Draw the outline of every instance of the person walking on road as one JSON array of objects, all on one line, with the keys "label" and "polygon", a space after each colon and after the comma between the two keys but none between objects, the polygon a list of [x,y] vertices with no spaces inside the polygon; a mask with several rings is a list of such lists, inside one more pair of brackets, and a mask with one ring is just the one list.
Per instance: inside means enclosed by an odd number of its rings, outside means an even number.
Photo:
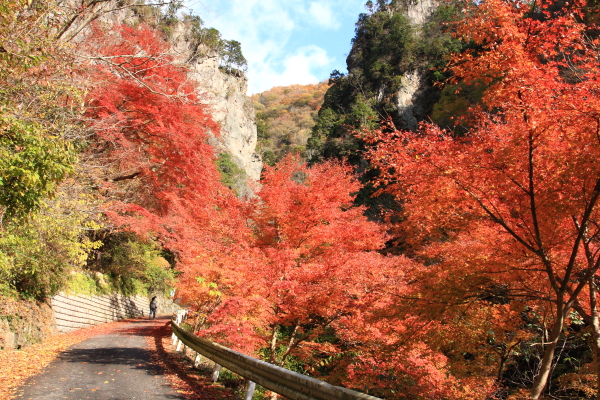
[{"label": "person walking on road", "polygon": [[156,316],[157,305],[156,296],[154,296],[151,301],[149,306],[150,310],[149,317],[150,319],[154,319]]}]

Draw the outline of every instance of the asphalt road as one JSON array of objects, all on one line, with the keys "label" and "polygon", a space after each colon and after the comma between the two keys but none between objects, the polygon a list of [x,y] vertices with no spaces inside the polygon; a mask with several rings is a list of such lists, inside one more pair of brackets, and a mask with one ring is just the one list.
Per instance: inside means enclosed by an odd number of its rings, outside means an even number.
[{"label": "asphalt road", "polygon": [[186,399],[170,386],[161,368],[152,363],[152,352],[147,347],[146,337],[154,330],[167,322],[167,318],[158,318],[154,320],[138,320],[119,327],[115,333],[95,336],[72,347],[65,351],[40,374],[28,379],[17,399],[62,400],[66,399],[81,400],[87,399],[96,400],[131,400]]}]

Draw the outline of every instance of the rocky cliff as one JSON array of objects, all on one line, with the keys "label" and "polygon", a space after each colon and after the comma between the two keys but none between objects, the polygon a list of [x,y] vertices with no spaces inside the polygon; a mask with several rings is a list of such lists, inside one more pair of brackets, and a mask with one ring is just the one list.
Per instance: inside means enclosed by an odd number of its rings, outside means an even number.
[{"label": "rocky cliff", "polygon": [[330,81],[332,85],[325,96],[325,100],[308,143],[309,150],[314,154],[313,161],[329,157],[345,158],[357,165],[363,165],[364,161],[360,155],[366,144],[355,137],[354,132],[364,129],[375,129],[384,120],[391,117],[397,128],[415,130],[420,122],[428,118],[440,96],[441,90],[432,83],[437,79],[444,79],[443,72],[448,54],[458,49],[456,42],[446,30],[446,23],[455,13],[452,7],[444,5],[440,7],[437,0],[381,0],[367,3],[368,13],[361,14],[356,25],[356,34],[352,41],[352,48],[346,60],[348,73],[333,72]]},{"label": "rocky cliff", "polygon": [[198,83],[205,102],[213,108],[213,118],[222,125],[220,135],[216,137],[213,143],[218,152],[228,152],[232,157],[235,163],[245,171],[247,178],[253,181],[259,181],[262,168],[262,160],[256,151],[257,137],[257,129],[255,119],[255,111],[251,100],[247,95],[247,79],[242,71],[223,69],[217,52],[212,50],[198,51],[196,43],[190,37],[189,27],[183,22],[179,22],[174,28],[170,39],[177,53],[177,59],[181,62],[187,63],[190,67],[190,79]]},{"label": "rocky cliff", "polygon": [[426,23],[437,8],[439,3],[437,0],[408,0],[395,3],[395,12],[399,12],[406,16],[413,26],[422,26]]},{"label": "rocky cliff", "polygon": [[[422,67],[414,67],[406,71],[400,82],[400,86],[395,93],[395,105],[399,118],[403,121],[405,128],[413,130],[417,129],[419,121],[423,120],[428,110],[436,98],[431,92],[432,87],[425,77],[426,74]],[[408,18],[417,35],[423,35],[422,28],[430,19],[437,8],[438,4],[436,0],[411,0],[401,3],[397,6],[396,11],[401,13]]]},{"label": "rocky cliff", "polygon": [[[432,86],[426,78],[427,67],[422,64],[422,54],[414,50],[429,32],[424,32],[424,27],[429,23],[438,6],[438,0],[391,0],[388,5],[371,14],[357,29],[357,36],[347,60],[347,64],[350,77],[364,75],[366,69],[368,78],[374,86],[377,103],[386,103],[387,111],[392,113],[401,128],[415,130],[437,97],[437,93],[432,93]],[[371,69],[378,64],[387,62],[391,64],[389,68],[381,69],[373,73]],[[385,40],[404,42],[402,46],[386,45]],[[385,33],[380,32],[381,27]]]}]

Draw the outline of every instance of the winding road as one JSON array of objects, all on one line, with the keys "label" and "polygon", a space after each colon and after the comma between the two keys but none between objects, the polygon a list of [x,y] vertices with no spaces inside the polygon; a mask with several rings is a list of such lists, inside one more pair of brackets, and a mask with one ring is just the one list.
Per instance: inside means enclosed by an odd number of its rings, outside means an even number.
[{"label": "winding road", "polygon": [[153,359],[154,352],[148,347],[148,338],[152,340],[157,329],[161,329],[168,321],[169,316],[152,320],[136,320],[121,326],[111,333],[95,336],[71,347],[59,355],[57,359],[45,368],[44,372],[29,379],[19,392],[17,399],[50,400],[62,400],[67,399],[80,400],[84,399],[99,400],[130,400],[187,399],[181,394],[177,393],[166,378],[163,370]]}]

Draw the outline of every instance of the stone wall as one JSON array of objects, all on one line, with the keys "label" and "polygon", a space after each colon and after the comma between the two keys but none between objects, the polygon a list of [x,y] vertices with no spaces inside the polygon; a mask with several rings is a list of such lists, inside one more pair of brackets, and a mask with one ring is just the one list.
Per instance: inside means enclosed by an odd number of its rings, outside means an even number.
[{"label": "stone wall", "polygon": [[[88,296],[60,293],[47,302],[39,302],[0,297],[0,350],[11,348],[22,348],[42,341],[54,334],[68,332],[78,329],[126,318],[147,317],[149,312],[149,298],[145,296],[126,297],[119,294],[96,296]],[[170,299],[165,298],[161,295],[157,295],[158,305],[158,315],[171,315],[181,308]]]},{"label": "stone wall", "polygon": [[54,313],[57,328],[59,332],[69,332],[78,329],[122,319],[140,317],[148,314],[148,308],[149,302],[146,296],[136,296],[128,297],[118,294],[95,296],[71,295],[62,293],[55,296],[51,299],[51,306]]},{"label": "stone wall", "polygon": [[[96,296],[87,296],[61,293],[51,298],[51,305],[57,328],[59,332],[69,332],[78,329],[122,319],[148,316],[150,299],[145,296],[133,296],[127,297],[120,294],[115,294]],[[157,294],[158,306],[158,315],[170,315],[177,311],[180,307],[162,296]]]},{"label": "stone wall", "polygon": [[52,311],[49,304],[45,303],[28,300],[19,300],[11,298],[0,297],[0,350],[4,349],[21,348],[40,342],[57,332]]}]

